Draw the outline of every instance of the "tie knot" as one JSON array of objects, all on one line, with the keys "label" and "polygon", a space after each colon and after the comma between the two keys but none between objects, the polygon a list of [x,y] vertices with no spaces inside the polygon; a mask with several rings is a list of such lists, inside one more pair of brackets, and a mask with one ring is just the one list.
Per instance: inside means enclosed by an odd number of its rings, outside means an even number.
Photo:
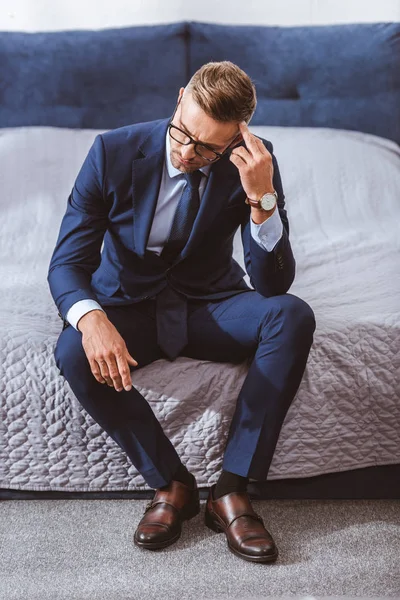
[{"label": "tie knot", "polygon": [[187,182],[188,182],[189,187],[198,189],[199,188],[200,180],[201,182],[202,173],[199,169],[194,171],[189,173],[184,173]]}]

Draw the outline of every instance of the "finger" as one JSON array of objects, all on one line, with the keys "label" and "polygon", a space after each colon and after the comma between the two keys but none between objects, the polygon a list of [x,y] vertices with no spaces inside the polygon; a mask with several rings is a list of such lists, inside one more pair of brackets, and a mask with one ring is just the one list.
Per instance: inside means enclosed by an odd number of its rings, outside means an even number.
[{"label": "finger", "polygon": [[235,155],[231,154],[229,157],[229,159],[240,171],[240,169],[244,163],[243,160],[239,157]]},{"label": "finger", "polygon": [[269,155],[270,154],[266,147],[265,146],[262,140],[256,136],[254,136],[254,138],[258,146],[261,153],[267,155]]},{"label": "finger", "polygon": [[96,360],[98,364],[101,375],[104,378],[108,385],[112,387],[113,385],[112,379],[111,379],[108,368],[107,363],[104,359],[100,358],[96,359]]},{"label": "finger", "polygon": [[110,355],[112,356],[108,357],[107,363],[109,370],[110,375],[112,379],[113,383],[114,386],[117,391],[121,391],[123,386],[122,385],[121,375],[120,374],[115,355]]},{"label": "finger", "polygon": [[231,153],[231,156],[236,156],[240,158],[247,166],[252,159],[252,158],[250,154],[246,148],[242,147],[237,147],[239,148],[235,148]]},{"label": "finger", "polygon": [[127,352],[127,361],[131,364],[135,366],[138,366],[138,362],[128,353],[130,352]]},{"label": "finger", "polygon": [[97,381],[101,383],[106,383],[105,379],[101,376],[101,374],[98,363],[94,360],[92,359],[88,359],[92,373]]},{"label": "finger", "polygon": [[256,139],[254,135],[250,132],[246,123],[244,122],[243,122],[238,125],[242,134],[246,145],[251,154],[257,154],[259,151],[259,147],[257,143],[256,144]]},{"label": "finger", "polygon": [[126,391],[130,390],[132,386],[131,381],[130,371],[126,357],[122,355],[117,355],[116,358],[119,372],[122,380],[122,384]]},{"label": "finger", "polygon": [[242,158],[237,155],[231,154],[229,158],[230,161],[236,166],[239,171],[246,165]]}]

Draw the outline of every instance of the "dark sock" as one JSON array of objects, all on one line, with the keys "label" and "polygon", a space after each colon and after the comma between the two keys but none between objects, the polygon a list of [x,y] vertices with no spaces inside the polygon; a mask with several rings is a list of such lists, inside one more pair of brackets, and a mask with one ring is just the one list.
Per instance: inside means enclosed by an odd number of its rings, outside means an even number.
[{"label": "dark sock", "polygon": [[213,499],[215,500],[223,495],[233,492],[246,492],[249,478],[245,477],[223,470],[217,482],[213,495]]},{"label": "dark sock", "polygon": [[180,464],[177,471],[176,471],[172,477],[172,480],[176,480],[181,482],[187,485],[191,488],[195,487],[194,486],[195,478],[187,469],[186,466],[181,463]]}]

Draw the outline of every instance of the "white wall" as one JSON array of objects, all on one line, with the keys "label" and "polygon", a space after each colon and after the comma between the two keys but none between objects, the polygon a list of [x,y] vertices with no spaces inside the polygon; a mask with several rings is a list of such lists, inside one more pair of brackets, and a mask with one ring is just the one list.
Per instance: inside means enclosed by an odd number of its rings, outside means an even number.
[{"label": "white wall", "polygon": [[355,22],[400,21],[400,0],[211,0],[199,0],[195,2],[186,0],[0,0],[0,30],[29,31],[44,31],[66,29],[96,29],[134,25],[164,23],[187,20],[232,24],[305,25]]}]

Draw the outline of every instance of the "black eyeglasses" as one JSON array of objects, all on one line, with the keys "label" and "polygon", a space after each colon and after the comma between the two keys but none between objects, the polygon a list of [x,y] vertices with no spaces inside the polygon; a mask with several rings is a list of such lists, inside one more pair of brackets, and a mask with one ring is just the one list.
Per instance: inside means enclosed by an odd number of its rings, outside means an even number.
[{"label": "black eyeglasses", "polygon": [[175,115],[180,99],[176,106],[168,127],[171,138],[183,145],[194,144],[194,149],[197,155],[209,162],[213,162],[219,159],[232,149],[230,147],[233,142],[239,137],[240,133],[236,135],[236,136],[229,145],[222,153],[214,150],[210,147],[204,144],[196,142],[195,140],[184,131],[171,123]]}]

